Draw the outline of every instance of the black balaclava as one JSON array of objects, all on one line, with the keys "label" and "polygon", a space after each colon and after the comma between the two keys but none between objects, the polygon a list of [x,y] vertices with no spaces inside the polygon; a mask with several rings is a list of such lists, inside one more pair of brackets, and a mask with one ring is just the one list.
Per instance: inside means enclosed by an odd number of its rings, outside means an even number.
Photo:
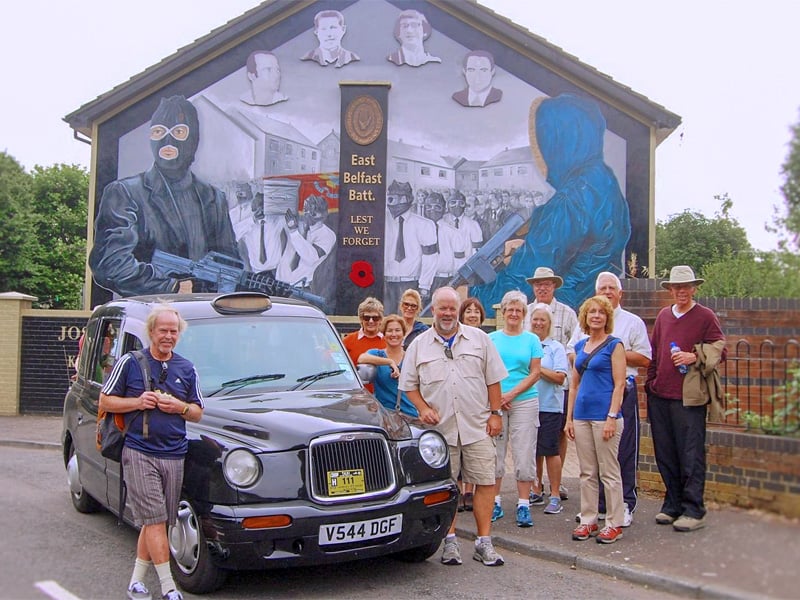
[{"label": "black balaclava", "polygon": [[[151,129],[150,140],[155,163],[159,170],[167,177],[173,180],[179,180],[185,176],[194,160],[199,141],[199,122],[196,109],[185,97],[176,95],[168,98],[162,98],[158,107],[151,118]],[[178,125],[188,126],[188,132],[180,128],[174,129]],[[154,139],[154,133],[163,135],[160,139]],[[164,130],[159,128],[164,128],[171,131],[164,134]],[[177,152],[173,159],[168,157]]]}]

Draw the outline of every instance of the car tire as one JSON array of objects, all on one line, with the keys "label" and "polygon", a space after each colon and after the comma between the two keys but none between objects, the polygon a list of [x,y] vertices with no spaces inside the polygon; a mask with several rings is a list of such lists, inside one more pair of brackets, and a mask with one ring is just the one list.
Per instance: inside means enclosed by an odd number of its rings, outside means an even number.
[{"label": "car tire", "polygon": [[87,492],[80,483],[79,466],[78,458],[74,450],[74,446],[70,443],[66,466],[71,500],[74,507],[78,512],[87,514],[97,512],[102,509],[101,504]]},{"label": "car tire", "polygon": [[191,504],[186,500],[181,500],[178,507],[178,514],[176,525],[169,529],[170,560],[172,573],[176,582],[183,590],[195,594],[205,594],[215,591],[224,584],[228,572],[213,563],[198,517]]},{"label": "car tire", "polygon": [[413,563],[423,562],[435,554],[440,547],[441,541],[439,541],[426,545],[408,549],[394,554],[393,557],[404,562]]}]

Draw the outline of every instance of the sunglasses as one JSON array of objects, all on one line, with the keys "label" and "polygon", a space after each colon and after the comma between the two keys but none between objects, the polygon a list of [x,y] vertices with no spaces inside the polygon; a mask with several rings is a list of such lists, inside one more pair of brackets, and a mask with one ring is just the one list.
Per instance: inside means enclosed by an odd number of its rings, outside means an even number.
[{"label": "sunglasses", "polygon": [[418,305],[414,303],[404,302],[402,302],[402,307],[408,309],[417,309]]},{"label": "sunglasses", "polygon": [[360,318],[364,321],[380,322],[382,319],[382,317],[377,315],[365,315]]},{"label": "sunglasses", "polygon": [[167,378],[168,374],[168,365],[165,361],[161,363],[162,368],[158,379],[158,383],[160,384],[164,384]]}]

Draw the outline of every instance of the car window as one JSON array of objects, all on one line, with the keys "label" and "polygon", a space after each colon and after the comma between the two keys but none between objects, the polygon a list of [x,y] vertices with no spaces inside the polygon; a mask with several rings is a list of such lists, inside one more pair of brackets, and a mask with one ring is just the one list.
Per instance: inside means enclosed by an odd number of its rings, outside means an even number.
[{"label": "car window", "polygon": [[336,332],[327,322],[319,319],[288,318],[274,319],[247,316],[243,317],[193,321],[182,335],[176,351],[193,361],[198,371],[204,395],[218,396],[237,392],[248,393],[262,390],[279,391],[304,388],[313,389],[352,389],[360,386]]},{"label": "car window", "polygon": [[97,339],[97,343],[93,357],[93,367],[90,373],[91,380],[101,385],[105,383],[116,361],[119,357],[120,338],[119,334],[120,330],[120,321],[116,319],[104,319],[100,325]]}]

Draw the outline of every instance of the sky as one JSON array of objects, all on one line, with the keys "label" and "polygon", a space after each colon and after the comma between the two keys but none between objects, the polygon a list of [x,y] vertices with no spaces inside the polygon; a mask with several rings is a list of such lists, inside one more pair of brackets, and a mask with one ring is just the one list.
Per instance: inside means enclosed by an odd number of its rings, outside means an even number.
[{"label": "sky", "polygon": [[[792,126],[800,121],[800,83],[795,62],[800,53],[800,38],[795,30],[800,19],[800,3],[793,0],[766,0],[757,4],[740,0],[676,0],[652,3],[639,0],[558,0],[481,0],[482,4],[681,117],[683,123],[656,149],[655,218],[662,220],[687,209],[712,217],[721,210],[717,195],[728,194],[734,203],[730,214],[744,227],[754,248],[775,249],[777,238],[763,229],[777,207],[783,208],[781,167],[787,155]],[[28,0],[6,4],[0,37],[1,73],[4,91],[0,97],[0,147],[28,169],[62,163],[90,167],[91,151],[88,145],[76,140],[62,117],[260,3],[255,0],[140,0],[136,2]]]}]

